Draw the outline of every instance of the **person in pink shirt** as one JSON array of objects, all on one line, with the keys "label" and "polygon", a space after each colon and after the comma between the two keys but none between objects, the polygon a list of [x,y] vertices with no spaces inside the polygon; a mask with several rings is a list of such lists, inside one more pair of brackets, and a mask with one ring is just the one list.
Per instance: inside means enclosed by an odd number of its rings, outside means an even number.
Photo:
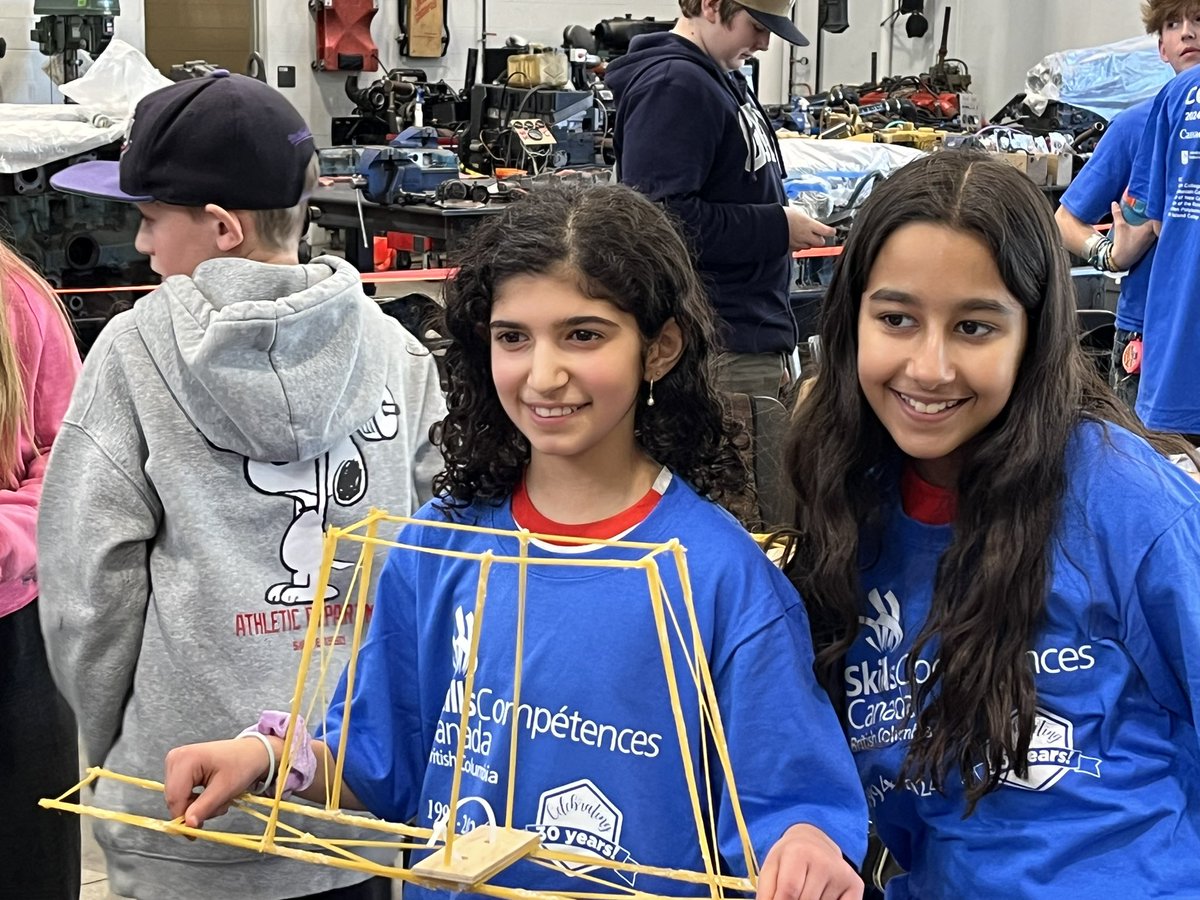
[{"label": "person in pink shirt", "polygon": [[39,809],[37,800],[55,795],[78,779],[77,735],[73,715],[51,680],[37,611],[36,532],[38,506],[50,448],[60,428],[81,363],[66,316],[49,285],[7,247],[0,243],[0,724],[0,848],[1,896],[47,899],[78,898],[80,887],[80,835],[78,817]]}]

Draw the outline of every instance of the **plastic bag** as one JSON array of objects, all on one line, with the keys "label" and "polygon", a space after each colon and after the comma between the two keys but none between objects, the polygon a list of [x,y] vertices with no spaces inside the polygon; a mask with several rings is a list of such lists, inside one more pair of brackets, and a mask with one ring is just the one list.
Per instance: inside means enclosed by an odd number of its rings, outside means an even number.
[{"label": "plastic bag", "polygon": [[816,175],[809,175],[804,177],[784,179],[785,191],[791,204],[797,206],[808,215],[816,219],[824,219],[834,210],[834,188],[827,180]]},{"label": "plastic bag", "polygon": [[1025,105],[1040,116],[1050,101],[1057,101],[1077,106],[1109,119],[1130,106],[1154,96],[1174,76],[1173,69],[1158,56],[1157,39],[1152,35],[1145,35],[1097,47],[1062,51],[1047,56],[1027,72]]},{"label": "plastic bag", "polygon": [[159,73],[141,51],[119,39],[113,39],[84,75],[59,87],[62,94],[79,104],[110,116],[115,120],[124,120],[131,117],[138,101],[148,93],[173,83]]},{"label": "plastic bag", "polygon": [[120,140],[125,133],[125,125],[139,100],[147,93],[172,83],[156,71],[142,53],[127,43],[114,39],[83,76],[61,86],[60,91],[78,104],[33,105],[29,104],[3,104],[0,108],[0,173],[11,174],[84,153]]}]

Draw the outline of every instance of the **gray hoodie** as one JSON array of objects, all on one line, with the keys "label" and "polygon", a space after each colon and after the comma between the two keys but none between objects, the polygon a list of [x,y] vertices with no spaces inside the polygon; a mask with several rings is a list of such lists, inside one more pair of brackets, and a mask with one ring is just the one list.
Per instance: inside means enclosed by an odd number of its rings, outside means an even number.
[{"label": "gray hoodie", "polygon": [[[41,502],[39,533],[40,614],[55,678],[77,715],[90,764],[161,781],[166,750],[183,743],[233,737],[266,709],[288,709],[312,602],[324,526],[357,522],[373,506],[406,515],[426,500],[441,460],[427,433],[446,412],[433,359],[418,341],[362,294],[358,273],[344,261],[323,256],[302,267],[223,259],[206,261],[190,277],[174,276],[105,328],[87,359],[50,461]],[[296,897],[359,881],[362,875],[97,820],[96,834],[108,857],[111,888],[120,895],[158,900]],[[93,802],[101,807],[166,818],[162,796],[102,779]],[[327,616],[350,583],[352,565],[340,568],[319,608]],[[246,814],[232,813],[212,823],[220,830],[262,830]],[[336,646],[331,679],[341,672],[346,648]],[[322,826],[300,820],[319,835]]]}]

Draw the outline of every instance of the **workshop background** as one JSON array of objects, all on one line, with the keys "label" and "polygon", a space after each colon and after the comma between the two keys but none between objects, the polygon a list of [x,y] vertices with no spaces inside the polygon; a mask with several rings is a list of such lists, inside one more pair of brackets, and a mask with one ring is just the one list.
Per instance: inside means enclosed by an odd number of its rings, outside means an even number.
[{"label": "workshop background", "polygon": [[[903,21],[890,30],[879,25],[895,8],[895,0],[853,0],[847,31],[823,35],[821,86],[862,81],[869,69],[871,51],[878,52],[880,73],[923,71],[933,62],[941,36],[942,10],[949,4],[953,9],[948,46],[952,56],[968,61],[984,114],[991,115],[1023,88],[1026,71],[1046,55],[1059,50],[1100,45],[1142,33],[1138,3],[1127,0],[959,0],[950,4],[931,0],[924,5],[931,28],[922,39],[907,38]],[[319,146],[330,144],[330,117],[349,113],[344,72],[316,72],[311,68],[315,47],[313,18],[304,0],[200,0],[121,0],[114,35],[145,52],[147,15],[163,9],[196,31],[227,23],[229,4],[242,4],[270,83],[277,83],[279,67],[294,67],[296,84],[284,92],[311,124]],[[501,47],[510,33],[550,46],[561,45],[563,28],[574,23],[591,29],[599,20],[619,16],[674,18],[679,10],[674,0],[492,0],[486,4],[488,47]],[[395,2],[382,2],[370,27],[383,69],[415,66],[459,89],[463,84],[468,48],[479,47],[482,30],[481,0],[447,0],[449,41],[444,58],[402,58],[396,39],[401,29]],[[7,40],[8,52],[0,61],[0,102],[61,103],[62,98],[42,68],[46,60],[31,39],[30,0],[0,0],[0,36]],[[789,81],[816,86],[816,45],[818,6],[817,0],[798,0],[796,20],[813,45],[795,51],[777,39],[761,58],[760,100],[775,104],[786,98]],[[365,72],[358,77],[363,85],[382,74]],[[797,61],[788,73],[789,56]]]}]

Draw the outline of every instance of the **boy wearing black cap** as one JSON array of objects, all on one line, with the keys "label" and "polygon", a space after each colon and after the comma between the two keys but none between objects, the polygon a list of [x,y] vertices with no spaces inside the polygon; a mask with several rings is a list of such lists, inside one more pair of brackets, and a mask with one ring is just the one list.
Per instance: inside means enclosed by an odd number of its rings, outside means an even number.
[{"label": "boy wearing black cap", "polygon": [[604,79],[618,101],[614,136],[619,179],[669,208],[684,224],[721,325],[720,382],[726,390],[777,397],[787,380],[785,361],[798,342],[797,325],[789,303],[790,251],[819,245],[834,231],[789,205],[782,184],[783,169],[779,147],[762,108],[738,70],[756,52],[767,48],[771,33],[798,46],[808,43],[790,19],[791,0],[679,0],[682,14],[671,32],[640,36],[631,41],[630,52],[610,65]]},{"label": "boy wearing black cap", "polygon": [[[314,141],[304,121],[274,88],[242,76],[217,73],[154,91],[140,102],[119,164],[95,162],[68,167],[51,181],[59,190],[138,203],[145,217],[136,242],[165,280],[160,287],[110,322],[88,355],[46,475],[39,530],[42,625],[55,678],[77,714],[89,761],[126,774],[160,778],[165,752],[178,743],[229,734],[258,717],[264,688],[288,703],[309,616],[330,616],[349,587],[350,568],[338,572],[324,596],[315,596],[324,529],[357,521],[373,506],[406,515],[427,499],[441,460],[427,433],[445,413],[434,362],[418,342],[363,294],[356,269],[330,256],[299,266],[296,251],[315,174]],[[334,894],[342,900],[391,896],[389,883],[353,873],[99,821],[95,833],[106,853],[111,889],[121,896],[167,900],[250,897],[262,900]],[[96,805],[162,818],[162,797],[102,778],[96,789]],[[248,817],[231,816],[223,830],[254,829]]]}]

